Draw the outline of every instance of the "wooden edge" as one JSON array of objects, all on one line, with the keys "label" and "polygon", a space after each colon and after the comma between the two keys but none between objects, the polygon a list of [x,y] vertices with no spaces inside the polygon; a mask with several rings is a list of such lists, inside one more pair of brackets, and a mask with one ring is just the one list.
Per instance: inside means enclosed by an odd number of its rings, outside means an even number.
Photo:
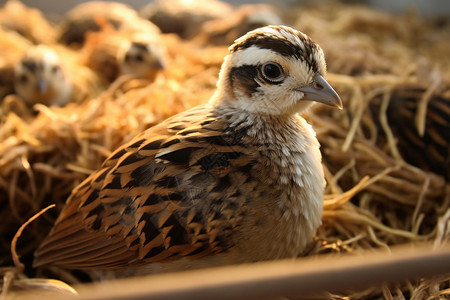
[{"label": "wooden edge", "polygon": [[[75,299],[98,300],[109,300],[129,299],[133,300],[148,299],[240,299],[267,298],[279,296],[302,295],[326,291],[331,292],[337,292],[352,288],[361,288],[386,283],[398,282],[403,280],[441,275],[448,273],[450,279],[450,248],[449,244],[434,251],[431,245],[408,245],[394,247],[390,254],[385,251],[362,252],[352,255],[322,255],[293,260],[284,260],[182,272],[147,276],[83,285],[74,288],[80,293]],[[66,296],[58,299],[70,299]],[[38,299],[32,297],[24,299]]]}]

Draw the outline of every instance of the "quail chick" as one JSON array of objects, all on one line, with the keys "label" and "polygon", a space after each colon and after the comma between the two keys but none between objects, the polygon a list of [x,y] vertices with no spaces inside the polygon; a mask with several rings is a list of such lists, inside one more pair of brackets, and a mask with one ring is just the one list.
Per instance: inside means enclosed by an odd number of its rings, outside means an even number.
[{"label": "quail chick", "polygon": [[50,265],[79,269],[113,269],[130,275],[296,257],[311,240],[321,221],[324,187],[324,179],[318,142],[313,130],[299,114],[307,110],[314,101],[341,108],[341,99],[324,78],[326,71],[324,55],[320,47],[304,34],[286,26],[268,26],[249,32],[231,45],[220,72],[216,91],[209,102],[174,116],[136,136],[133,140],[117,149],[100,168],[74,189],[50,233],[35,253],[34,266]]},{"label": "quail chick", "polygon": [[102,1],[89,1],[76,6],[67,13],[64,20],[60,23],[60,31],[58,41],[66,45],[75,46],[82,46],[88,32],[96,32],[101,30],[105,23],[122,32],[145,32],[157,35],[161,32],[156,25],[147,20],[140,17],[134,9],[122,3]]},{"label": "quail chick", "polygon": [[237,38],[249,31],[254,29],[268,25],[282,25],[283,23],[282,19],[276,11],[275,8],[267,4],[250,4],[246,5],[243,5],[238,8],[231,14],[219,19],[215,19],[204,23],[201,31],[197,37],[200,42],[204,42],[216,45],[227,45],[233,42]]},{"label": "quail chick", "polygon": [[84,64],[97,73],[106,83],[110,83],[116,79],[121,75],[127,74],[135,77],[142,78],[153,81],[156,77],[165,67],[165,48],[159,37],[152,34],[141,32],[130,34],[119,32],[111,28],[107,28],[99,32],[91,33],[87,34],[85,44],[82,50]]},{"label": "quail chick", "polygon": [[31,42],[25,38],[14,31],[6,30],[0,27],[0,96],[0,104],[5,96],[14,93],[14,72],[15,64],[21,59],[28,48],[32,46]]},{"label": "quail chick", "polygon": [[202,24],[211,20],[226,18],[233,12],[233,7],[226,2],[218,0],[198,0],[194,1],[178,0],[159,0],[151,2],[140,10],[140,15],[144,18],[149,20],[159,27],[163,33],[174,33],[185,39],[190,39],[197,35],[202,29]]},{"label": "quail chick", "polygon": [[149,21],[138,16],[136,11],[124,4],[112,2],[93,1],[81,4],[72,9],[63,23],[61,39],[63,43],[82,46],[81,52],[83,57],[84,64],[93,70],[103,79],[104,83],[109,84],[121,75],[128,74],[136,77],[145,78],[152,81],[163,68],[165,49],[159,37],[160,33],[159,29]]},{"label": "quail chick", "polygon": [[38,9],[28,7],[18,0],[8,0],[0,10],[0,27],[7,30],[16,32],[35,44],[43,43],[47,44],[55,42],[56,35],[55,26],[48,21]]},{"label": "quail chick", "polygon": [[72,94],[73,86],[65,71],[62,66],[60,58],[56,52],[47,46],[39,45],[28,49],[21,60],[16,64],[15,69],[14,87],[17,94],[30,106],[39,103],[50,106],[51,105],[63,106],[69,102]]},{"label": "quail chick", "polygon": [[149,80],[153,81],[160,71],[165,68],[165,50],[161,42],[152,35],[144,33],[138,33],[133,35],[131,39],[123,43],[118,52],[118,61],[120,68],[120,73],[123,74],[133,75],[137,77],[149,79]]}]

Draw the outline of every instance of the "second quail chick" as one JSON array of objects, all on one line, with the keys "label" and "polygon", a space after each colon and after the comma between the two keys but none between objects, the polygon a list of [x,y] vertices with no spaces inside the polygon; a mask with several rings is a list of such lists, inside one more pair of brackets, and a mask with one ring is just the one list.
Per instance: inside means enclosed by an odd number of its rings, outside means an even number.
[{"label": "second quail chick", "polygon": [[16,64],[14,74],[15,72],[14,84],[15,92],[30,106],[39,103],[50,106],[51,105],[63,106],[70,102],[73,86],[64,69],[59,56],[54,50],[43,45],[39,45],[28,49],[21,60]]},{"label": "second quail chick", "polygon": [[38,9],[34,8],[28,7],[18,0],[8,0],[0,10],[0,27],[4,29],[16,32],[24,37],[33,43],[37,44],[42,43],[47,44],[55,42],[56,35],[55,26],[48,21]]},{"label": "second quail chick", "polygon": [[144,33],[137,33],[139,34],[134,34],[130,41],[125,41],[119,51],[117,57],[121,74],[133,75],[140,78],[144,78],[153,81],[160,71],[165,68],[165,50],[161,42],[152,35]]},{"label": "second quail chick", "polygon": [[323,206],[324,178],[318,141],[313,130],[299,114],[307,110],[314,101],[337,107],[342,107],[340,98],[324,78],[326,70],[324,55],[320,47],[304,34],[286,26],[268,26],[250,32],[240,38],[231,46],[220,71],[217,89],[210,102],[176,115],[136,136],[133,140],[119,148],[104,162],[101,168],[90,176],[73,191],[50,233],[35,253],[35,266],[52,265],[66,268],[91,269],[110,269],[117,274],[133,275],[284,258],[293,258],[303,251],[320,225]]},{"label": "second quail chick", "polygon": [[32,43],[24,37],[16,32],[10,30],[6,30],[0,27],[0,92],[0,104],[6,95],[14,93],[14,69],[16,64],[23,56],[27,49],[31,47]]},{"label": "second quail chick", "polygon": [[158,26],[163,33],[174,33],[184,39],[190,39],[197,35],[202,29],[202,24],[208,21],[227,17],[232,13],[233,7],[227,2],[219,0],[198,0],[194,1],[176,0],[157,0],[151,2],[140,10],[140,15],[144,18],[149,20]]},{"label": "second quail chick", "polygon": [[165,67],[165,48],[159,37],[153,34],[141,32],[133,33],[120,32],[110,27],[106,27],[102,31],[89,33],[87,34],[85,44],[82,50],[84,60],[84,64],[97,73],[107,84],[117,79],[120,75],[132,75],[133,77],[142,78],[152,81]]},{"label": "second quail chick", "polygon": [[241,36],[247,32],[257,28],[269,25],[282,25],[283,21],[275,9],[275,8],[267,4],[249,4],[247,5],[243,5],[238,8],[231,14],[221,18],[205,22],[202,26],[202,29],[197,37],[200,42],[204,42],[216,45],[227,45],[233,42],[237,38]]},{"label": "second quail chick", "polygon": [[115,29],[119,31],[124,31],[133,32],[131,31],[145,32],[156,35],[160,33],[158,27],[149,21],[140,17],[134,9],[127,5],[122,3],[105,1],[87,1],[76,6],[67,13],[64,20],[60,23],[60,32],[58,40],[65,45],[74,46],[82,46],[85,40],[87,33],[101,31],[105,24],[108,24]]}]

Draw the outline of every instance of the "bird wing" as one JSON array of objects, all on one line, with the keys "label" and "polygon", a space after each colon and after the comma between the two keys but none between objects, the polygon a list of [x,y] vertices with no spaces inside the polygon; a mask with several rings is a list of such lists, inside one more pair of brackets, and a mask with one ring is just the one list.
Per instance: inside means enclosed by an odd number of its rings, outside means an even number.
[{"label": "bird wing", "polygon": [[116,150],[103,164],[101,168],[90,176],[73,191],[50,233],[35,254],[35,266],[50,264],[68,268],[107,268],[173,260],[182,257],[198,257],[223,251],[232,246],[229,238],[241,218],[239,211],[244,206],[247,196],[239,190],[239,181],[245,181],[245,177],[254,162],[254,156],[242,140],[245,128],[230,130],[226,122],[217,120],[209,106],[202,106],[173,117],[139,135],[130,142]]},{"label": "bird wing", "polygon": [[[419,115],[419,106],[423,97],[427,90],[419,87],[401,86],[393,90],[389,106],[387,110],[387,115],[388,121],[398,141],[397,146],[405,160],[412,164],[441,175],[450,181],[450,99],[449,95],[450,89],[447,88],[447,93],[443,92],[432,95],[428,101],[424,117],[424,130],[421,134],[417,125],[417,115]],[[417,126],[410,126],[413,122]]]}]

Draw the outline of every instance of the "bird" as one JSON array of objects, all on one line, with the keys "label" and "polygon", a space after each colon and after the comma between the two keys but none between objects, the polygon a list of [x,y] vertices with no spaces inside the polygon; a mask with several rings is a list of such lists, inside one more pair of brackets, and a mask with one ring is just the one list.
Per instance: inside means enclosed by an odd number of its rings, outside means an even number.
[{"label": "bird", "polygon": [[256,29],[239,38],[231,45],[220,69],[216,90],[209,101],[173,116],[142,132],[112,153],[99,168],[73,190],[50,232],[35,252],[34,267],[49,265],[68,269],[109,270],[121,277],[296,257],[308,246],[321,222],[325,183],[319,143],[312,128],[300,115],[316,102],[339,108],[343,108],[340,97],[326,80],[326,62],[321,47],[305,34],[290,27],[272,25]]},{"label": "bird", "polygon": [[[15,32],[19,34],[34,44],[51,44],[55,42],[57,33],[53,24],[47,20],[43,13],[39,9],[27,6],[22,1],[12,0],[9,0],[1,2],[5,4],[0,7],[0,26],[3,30]],[[3,32],[2,34],[2,41],[3,39]]]},{"label": "bird", "polygon": [[71,99],[73,89],[73,85],[66,71],[62,66],[62,62],[58,54],[52,49],[44,45],[37,45],[27,49],[20,61],[16,63],[14,70],[14,87],[16,94],[20,97],[30,106],[38,103],[50,106],[50,105],[63,106],[67,104]]},{"label": "bird", "polygon": [[201,31],[195,38],[201,43],[217,45],[227,45],[234,40],[249,31],[267,25],[281,25],[284,23],[279,14],[274,7],[268,4],[246,4],[238,7],[231,13],[225,15],[221,18],[213,19],[202,24]]},{"label": "bird", "polygon": [[424,116],[425,122],[425,127],[423,133],[414,126],[410,125],[415,123],[419,109],[419,102],[426,92],[426,89],[420,86],[412,86],[404,85],[395,88],[392,92],[386,114],[389,125],[396,139],[396,143],[397,147],[405,161],[424,170],[440,175],[447,181],[450,181],[450,97],[448,92],[450,89],[447,85],[442,91],[438,91],[432,94],[427,104],[427,109]]},{"label": "bird", "polygon": [[104,85],[108,85],[122,75],[130,75],[152,81],[165,68],[165,49],[160,37],[160,30],[151,22],[138,16],[137,12],[125,4],[113,2],[92,1],[78,5],[68,12],[65,19],[61,24],[61,32],[60,41],[74,49],[79,49],[81,53],[83,64],[95,72],[102,80]]},{"label": "bird", "polygon": [[173,33],[186,40],[191,39],[201,32],[203,24],[208,21],[218,19],[225,18],[233,13],[233,6],[225,1],[217,0],[198,0],[194,1],[176,0],[158,0],[150,2],[140,9],[139,13],[141,17],[150,21],[157,26],[164,33]]},{"label": "bird", "polygon": [[63,44],[76,48],[81,47],[84,43],[86,38],[86,34],[90,32],[99,32],[106,23],[118,31],[134,31],[151,33],[156,35],[160,34],[159,28],[150,21],[140,17],[134,9],[126,4],[117,2],[103,1],[88,1],[77,5],[67,12],[64,18],[59,25],[59,32],[58,41]]},{"label": "bird", "polygon": [[83,63],[102,78],[104,82],[110,83],[117,79],[122,75],[131,75],[132,77],[145,79],[151,82],[155,80],[156,76],[162,72],[166,66],[166,50],[164,45],[159,36],[151,33],[145,32],[123,33],[108,27],[101,31],[87,33],[85,43],[82,50]]},{"label": "bird", "polygon": [[123,42],[117,54],[117,59],[121,75],[133,75],[140,78],[145,78],[151,81],[153,81],[160,72],[165,69],[165,59],[166,53],[162,43],[158,38],[151,34],[143,33],[135,33],[128,41]]},{"label": "bird", "polygon": [[32,44],[31,42],[16,32],[3,29],[0,25],[0,36],[2,37],[0,40],[0,104],[2,103],[5,96],[9,94],[14,94],[14,71],[15,65],[23,56],[26,51]]}]

